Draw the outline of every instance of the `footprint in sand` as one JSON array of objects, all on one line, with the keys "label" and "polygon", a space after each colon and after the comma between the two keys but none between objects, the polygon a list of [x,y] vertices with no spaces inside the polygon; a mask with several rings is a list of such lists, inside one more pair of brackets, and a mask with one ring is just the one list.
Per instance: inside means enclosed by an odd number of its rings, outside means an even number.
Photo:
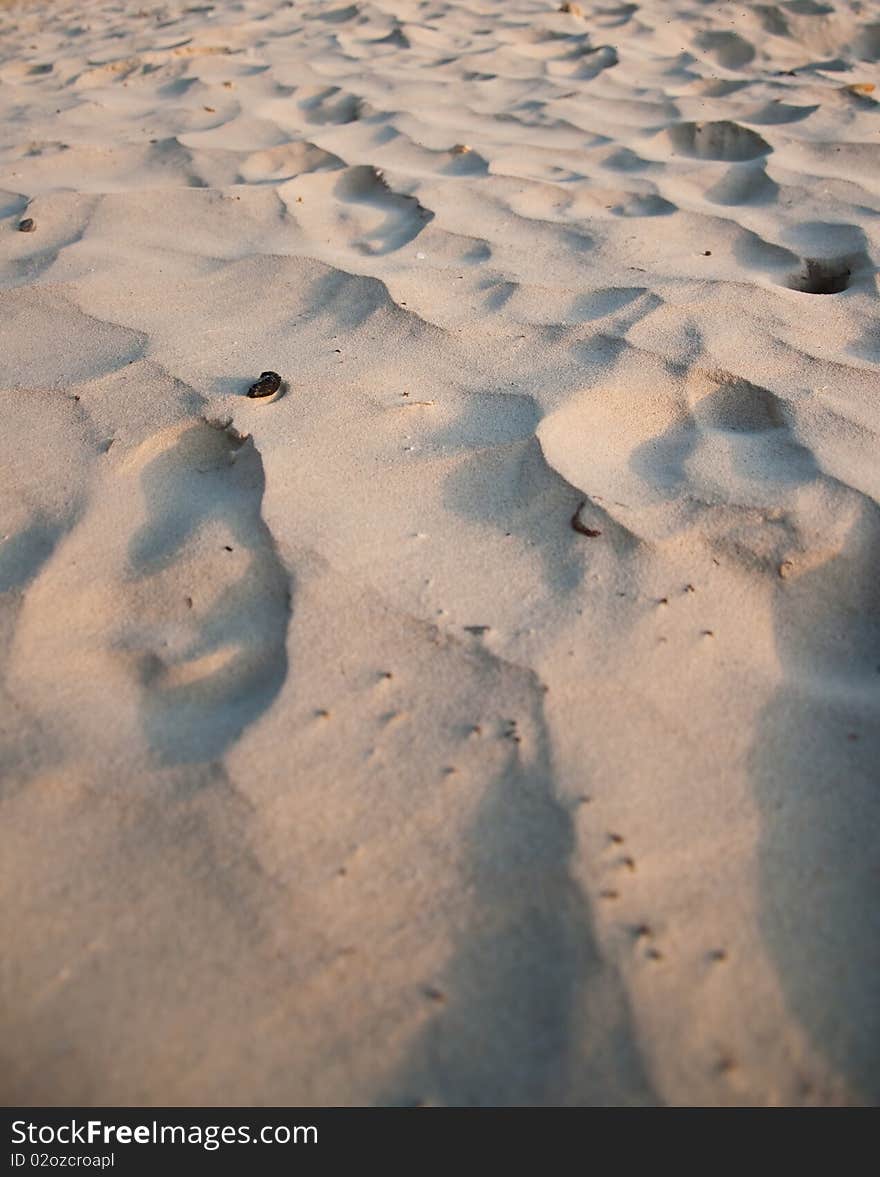
[{"label": "footprint in sand", "polygon": [[865,234],[858,226],[820,221],[808,221],[795,226],[784,235],[784,240],[801,258],[799,267],[788,274],[785,283],[790,289],[803,293],[825,295],[842,293],[855,283],[873,275],[875,268],[872,262]]},{"label": "footprint in sand", "polygon": [[739,70],[746,66],[755,58],[755,48],[751,43],[734,32],[720,31],[709,31],[696,38],[695,44],[707,53],[722,69]]},{"label": "footprint in sand", "polygon": [[356,121],[362,116],[362,100],[336,86],[332,86],[321,90],[303,91],[298,98],[298,104],[308,124],[327,125],[341,125]]},{"label": "footprint in sand", "polygon": [[394,192],[379,170],[370,166],[356,166],[344,170],[305,175],[278,190],[299,223],[317,240],[330,240],[360,254],[383,255],[398,250],[416,238],[434,217],[434,213],[423,207],[415,197]]},{"label": "footprint in sand", "polygon": [[[622,375],[543,419],[537,431],[548,463],[581,492],[600,501],[621,524],[644,538],[659,539],[698,525],[709,529],[717,541],[751,550],[757,543],[770,564],[782,557],[778,553],[827,489],[827,480],[809,450],[800,444],[790,424],[786,402],[771,391],[730,373],[692,369],[677,377],[642,358],[640,373],[634,369],[639,357],[623,355],[621,368],[630,371],[630,379]],[[592,446],[590,439],[600,434],[606,414],[614,416],[616,443],[613,448]],[[776,522],[768,528],[764,515],[772,511]]]},{"label": "footprint in sand", "polygon": [[259,511],[265,482],[260,456],[251,443],[226,427],[191,418],[154,434],[127,454],[111,448],[88,509],[29,591],[16,636],[13,675],[22,693],[44,715],[47,724],[74,747],[93,744],[113,759],[121,753],[167,765],[214,761],[272,701],[287,673],[285,637],[289,615],[289,579]]},{"label": "footprint in sand", "polygon": [[671,127],[663,133],[676,153],[698,159],[737,162],[752,160],[769,153],[773,149],[759,134],[733,121],[724,120],[705,122],[682,122]]},{"label": "footprint in sand", "polygon": [[139,670],[145,693],[144,721],[150,744],[163,760],[177,762],[215,758],[271,703],[287,673],[285,639],[289,610],[289,580],[259,510],[265,483],[261,460],[250,439],[243,440],[230,428],[198,420],[146,444],[148,458],[139,475],[148,518],[129,544],[130,585],[167,584],[170,593],[174,582],[189,590],[173,610],[184,623],[168,626],[166,611],[152,611],[149,626],[156,638],[139,652]]}]

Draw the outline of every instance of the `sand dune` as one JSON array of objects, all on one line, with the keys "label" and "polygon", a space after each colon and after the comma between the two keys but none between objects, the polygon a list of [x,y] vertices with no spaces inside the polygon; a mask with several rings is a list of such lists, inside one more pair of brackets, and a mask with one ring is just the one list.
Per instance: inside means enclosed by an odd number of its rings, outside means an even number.
[{"label": "sand dune", "polygon": [[[2,1093],[9,1104],[833,1105],[874,1103],[880,1095],[877,880],[880,666],[877,259],[880,7],[853,1],[712,4],[450,0],[122,4],[4,4],[0,16],[0,406],[0,658],[4,940]],[[283,392],[265,401],[245,394],[264,369],[282,374]]]}]

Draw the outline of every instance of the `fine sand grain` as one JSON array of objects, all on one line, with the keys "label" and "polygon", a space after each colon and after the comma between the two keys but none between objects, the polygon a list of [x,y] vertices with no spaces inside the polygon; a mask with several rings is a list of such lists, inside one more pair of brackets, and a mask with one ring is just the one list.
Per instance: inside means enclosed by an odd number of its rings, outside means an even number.
[{"label": "fine sand grain", "polygon": [[[6,5],[0,0],[0,696],[3,1102],[20,1104],[839,1105],[880,1099],[878,768],[880,761],[880,339],[876,268],[880,172],[880,5],[870,0],[557,4],[536,0],[343,0]],[[284,382],[267,398],[246,395],[265,370]]]}]

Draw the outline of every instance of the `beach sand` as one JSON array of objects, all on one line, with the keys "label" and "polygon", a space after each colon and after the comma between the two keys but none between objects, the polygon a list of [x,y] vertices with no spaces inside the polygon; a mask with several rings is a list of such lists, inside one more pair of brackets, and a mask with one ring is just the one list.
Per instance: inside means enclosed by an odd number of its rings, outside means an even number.
[{"label": "beach sand", "polygon": [[[542,0],[381,0],[125,5],[89,1],[5,7],[0,15],[0,739],[2,1095],[6,1104],[853,1105],[880,1097],[878,766],[880,762],[880,334],[875,263],[880,207],[880,5],[852,0],[768,4],[601,0],[560,10]],[[245,395],[265,369],[286,382],[270,399]]]}]

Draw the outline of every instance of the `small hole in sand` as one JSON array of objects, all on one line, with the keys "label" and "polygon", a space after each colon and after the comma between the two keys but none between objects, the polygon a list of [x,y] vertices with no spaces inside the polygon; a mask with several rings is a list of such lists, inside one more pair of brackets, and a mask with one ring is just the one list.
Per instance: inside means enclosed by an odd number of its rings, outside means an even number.
[{"label": "small hole in sand", "polygon": [[787,284],[790,289],[804,293],[825,295],[841,293],[848,288],[851,276],[851,269],[845,262],[839,261],[807,258],[804,262],[803,269],[789,277]]}]

